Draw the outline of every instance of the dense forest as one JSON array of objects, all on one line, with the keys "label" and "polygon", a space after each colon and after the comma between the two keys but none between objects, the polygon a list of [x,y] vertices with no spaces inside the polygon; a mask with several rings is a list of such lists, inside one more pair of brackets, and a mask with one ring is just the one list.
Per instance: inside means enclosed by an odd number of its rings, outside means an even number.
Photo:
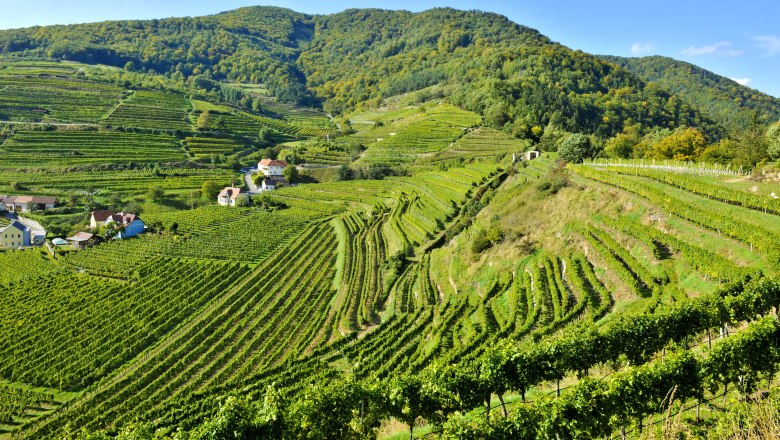
[{"label": "dense forest", "polygon": [[[503,16],[484,12],[435,9],[415,14],[403,11],[349,10],[334,15],[314,16],[279,8],[251,7],[205,17],[138,21],[119,21],[67,26],[37,27],[0,32],[0,52],[6,58],[46,58],[106,64],[165,76],[174,82],[203,91],[219,90],[225,81],[264,85],[278,100],[321,107],[333,114],[344,114],[362,106],[378,104],[385,97],[440,84],[440,93],[450,98],[453,103],[484,116],[485,124],[537,142],[548,127],[596,135],[605,138],[618,134],[629,124],[669,129],[697,126],[710,142],[725,137],[725,127],[733,128],[728,107],[708,113],[699,110],[733,95],[747,102],[754,99],[749,89],[731,84],[732,89],[723,89],[707,80],[685,93],[662,82],[645,82],[642,75],[600,58],[554,43],[537,31],[511,22]],[[766,100],[755,93],[755,103],[743,105],[756,110],[761,121],[777,120],[778,110],[776,100]]]},{"label": "dense forest", "polygon": [[604,55],[603,59],[622,66],[646,81],[653,82],[678,95],[702,109],[710,116],[729,128],[736,129],[750,125],[755,121],[762,123],[777,121],[780,117],[780,100],[750,88],[741,85],[730,79],[685,62],[661,56],[652,56],[637,58],[626,58]]}]

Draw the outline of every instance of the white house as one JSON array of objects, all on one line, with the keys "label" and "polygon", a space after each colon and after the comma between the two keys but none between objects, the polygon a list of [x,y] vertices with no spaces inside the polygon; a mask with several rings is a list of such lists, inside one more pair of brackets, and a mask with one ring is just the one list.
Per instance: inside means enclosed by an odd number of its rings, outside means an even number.
[{"label": "white house", "polygon": [[115,237],[121,239],[134,237],[144,232],[145,228],[144,222],[135,214],[121,212],[116,213],[106,210],[92,211],[90,219],[90,228],[95,229],[105,225],[111,225],[120,232]]},{"label": "white house", "polygon": [[96,229],[104,225],[107,221],[109,219],[113,216],[113,212],[109,210],[98,210],[92,212],[90,219],[90,226],[92,229]]},{"label": "white house", "polygon": [[219,193],[217,202],[218,201],[219,205],[226,206],[236,206],[236,202],[240,193],[240,188],[232,187],[226,187]]},{"label": "white house", "polygon": [[26,212],[36,210],[47,210],[52,209],[55,207],[57,200],[55,197],[41,196],[2,196],[0,199],[0,203],[4,204],[7,210],[18,212]]},{"label": "white house", "polygon": [[289,165],[285,161],[281,160],[271,159],[263,159],[258,164],[258,170],[266,176],[282,176],[284,168],[285,168]]}]

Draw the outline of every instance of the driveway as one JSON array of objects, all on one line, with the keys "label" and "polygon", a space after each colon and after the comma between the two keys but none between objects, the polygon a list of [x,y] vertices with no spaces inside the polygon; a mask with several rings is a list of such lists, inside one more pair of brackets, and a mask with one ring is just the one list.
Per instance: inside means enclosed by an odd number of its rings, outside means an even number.
[{"label": "driveway", "polygon": [[244,174],[244,178],[248,190],[248,194],[255,195],[260,193],[259,189],[255,183],[253,178],[255,173],[251,169]]}]

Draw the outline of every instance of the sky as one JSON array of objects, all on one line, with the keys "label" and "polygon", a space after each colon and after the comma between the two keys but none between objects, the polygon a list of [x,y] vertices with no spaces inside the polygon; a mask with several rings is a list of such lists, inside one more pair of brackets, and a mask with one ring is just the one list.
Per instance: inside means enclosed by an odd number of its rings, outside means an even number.
[{"label": "sky", "polygon": [[415,11],[447,6],[459,9],[477,9],[499,13],[520,24],[534,28],[550,38],[571,48],[591,53],[624,56],[662,55],[689,62],[776,97],[780,97],[780,79],[774,75],[780,73],[780,0],[709,1],[689,0],[618,1],[614,0],[567,1],[557,0],[490,0],[472,1],[396,0],[392,1],[376,0],[370,2],[345,0],[316,1],[308,0],[265,1],[229,0],[0,0],[0,29],[56,24],[80,23],[106,20],[141,19],[207,15],[244,6],[261,5],[283,6],[301,12],[313,14],[335,13],[350,8],[377,8]]}]

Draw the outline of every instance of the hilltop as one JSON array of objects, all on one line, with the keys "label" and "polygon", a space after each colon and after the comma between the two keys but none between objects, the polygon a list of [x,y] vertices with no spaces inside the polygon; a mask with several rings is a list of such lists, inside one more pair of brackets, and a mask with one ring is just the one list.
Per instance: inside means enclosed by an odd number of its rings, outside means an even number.
[{"label": "hilltop", "polygon": [[698,126],[714,140],[724,135],[720,126],[731,126],[724,112],[702,113],[701,108],[710,108],[710,101],[733,95],[763,102],[756,107],[764,121],[775,120],[778,102],[754,96],[744,87],[734,85],[715,96],[697,92],[698,99],[666,84],[648,86],[642,76],[603,59],[556,44],[535,30],[514,23],[502,16],[485,12],[435,9],[419,13],[364,9],[323,16],[302,14],[282,8],[250,7],[204,17],[138,21],[120,21],[64,26],[51,26],[0,31],[0,52],[11,59],[35,57],[105,64],[164,75],[177,83],[187,83],[203,91],[219,90],[222,81],[264,85],[278,100],[306,105],[320,105],[331,114],[345,114],[361,106],[377,104],[384,98],[438,84],[451,101],[483,116],[490,127],[507,129],[520,136],[537,139],[550,123],[567,130],[611,136],[621,131],[627,120],[650,127]]}]

